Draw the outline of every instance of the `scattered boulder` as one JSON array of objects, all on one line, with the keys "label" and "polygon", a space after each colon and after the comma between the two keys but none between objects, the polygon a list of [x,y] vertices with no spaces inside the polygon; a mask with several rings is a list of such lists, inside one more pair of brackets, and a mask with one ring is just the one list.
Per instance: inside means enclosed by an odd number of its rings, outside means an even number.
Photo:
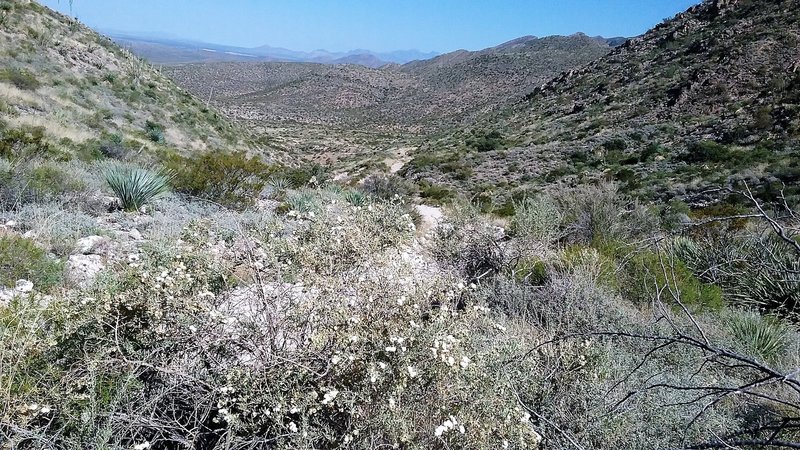
[{"label": "scattered boulder", "polygon": [[135,228],[131,228],[128,234],[130,238],[136,241],[139,241],[143,239],[143,237],[139,230]]},{"label": "scattered boulder", "polygon": [[80,286],[86,286],[106,267],[102,257],[98,255],[88,255],[80,254],[70,256],[67,265],[67,280]]},{"label": "scattered boulder", "polygon": [[108,239],[102,236],[93,235],[79,239],[76,244],[75,252],[84,255],[95,254],[99,254],[107,250],[109,244]]},{"label": "scattered boulder", "polygon": [[20,293],[29,293],[33,291],[34,286],[32,282],[28,280],[22,279],[21,279],[16,282],[15,288],[15,292],[16,291]]}]

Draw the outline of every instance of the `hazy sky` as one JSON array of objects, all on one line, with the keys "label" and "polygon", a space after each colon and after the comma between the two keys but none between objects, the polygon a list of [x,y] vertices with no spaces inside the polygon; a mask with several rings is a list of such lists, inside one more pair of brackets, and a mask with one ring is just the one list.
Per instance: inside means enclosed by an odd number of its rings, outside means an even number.
[{"label": "hazy sky", "polygon": [[[700,0],[384,0],[74,0],[72,12],[83,22],[95,28],[107,30],[158,33],[195,40],[247,47],[266,45],[306,51],[317,49],[340,51],[362,48],[378,51],[409,49],[446,52],[461,48],[472,50],[489,47],[525,35],[543,36],[584,32],[590,35],[617,36],[634,36],[642,33],[664,19],[684,10]],[[69,0],[43,0],[43,4],[69,13]]]}]

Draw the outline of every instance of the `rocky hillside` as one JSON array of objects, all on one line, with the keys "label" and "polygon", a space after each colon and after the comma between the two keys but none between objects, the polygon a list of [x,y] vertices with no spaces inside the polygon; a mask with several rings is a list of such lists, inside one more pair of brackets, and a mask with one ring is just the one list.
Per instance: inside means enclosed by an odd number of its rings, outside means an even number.
[{"label": "rocky hillside", "polygon": [[352,65],[338,66],[284,63],[185,65],[168,69],[171,76],[179,83],[202,98],[212,97],[217,104],[234,116],[252,120],[272,122],[292,121],[309,124],[375,128],[389,130],[432,131],[467,122],[500,106],[507,105],[519,100],[521,96],[562,71],[577,68],[608,53],[612,49],[606,41],[581,35],[565,37],[557,36],[542,39],[527,37],[492,48],[476,52],[458,51],[429,60],[375,69]]},{"label": "rocky hillside", "polygon": [[[800,73],[797,58],[800,47],[800,3],[795,0],[776,1],[754,0],[709,0],[682,13],[588,65],[565,72],[527,93],[524,101],[464,132],[459,132],[422,150],[424,158],[408,169],[420,179],[463,187],[486,183],[503,186],[541,185],[557,180],[577,181],[587,176],[617,179],[633,192],[656,192],[669,196],[700,190],[709,184],[726,184],[745,175],[755,180],[795,182],[798,175],[798,154],[791,152],[800,136]],[[502,136],[488,152],[477,152],[469,143],[483,128]],[[478,176],[460,181],[441,167],[457,157],[462,164],[469,166]]]},{"label": "rocky hillside", "polygon": [[250,148],[245,134],[210,107],[180,88],[147,63],[119,47],[111,41],[72,19],[27,0],[13,0],[0,2],[0,129],[3,133],[3,146],[13,148],[32,140],[48,142],[57,152],[89,158],[103,151],[120,153],[124,147],[131,152],[167,147],[189,152],[221,148]]}]

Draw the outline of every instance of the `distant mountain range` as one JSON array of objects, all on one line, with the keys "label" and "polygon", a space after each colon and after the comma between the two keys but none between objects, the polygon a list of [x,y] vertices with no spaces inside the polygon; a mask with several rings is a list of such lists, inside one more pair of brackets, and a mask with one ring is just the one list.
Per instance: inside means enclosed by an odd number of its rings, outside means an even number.
[{"label": "distant mountain range", "polygon": [[317,50],[309,52],[291,50],[267,45],[253,48],[247,48],[152,35],[145,35],[107,30],[103,32],[121,46],[126,48],[156,64],[170,64],[216,62],[243,62],[247,61],[262,62],[278,61],[283,62],[311,62],[329,64],[355,64],[371,67],[380,67],[390,63],[403,64],[411,61],[430,59],[440,54],[436,52],[423,52],[416,50],[402,50],[387,52],[375,52],[363,49],[358,49],[345,52],[332,52],[325,50]]},{"label": "distant mountain range", "polygon": [[[309,52],[291,50],[267,45],[253,48],[247,48],[195,41],[160,35],[152,35],[104,30],[103,32],[121,46],[128,48],[136,54],[156,64],[175,64],[217,62],[308,62],[327,64],[351,64],[377,68],[390,64],[404,64],[414,61],[425,61],[441,55],[437,52],[424,52],[417,50],[401,50],[389,52],[376,52],[364,49],[357,49],[346,52],[332,52],[322,49]],[[620,46],[628,38],[620,37],[609,38],[594,37],[598,40],[612,47]],[[526,36],[500,45],[496,49],[502,49],[506,46],[520,45],[537,38],[533,36]],[[467,54],[472,53],[464,50],[455,52]]]}]

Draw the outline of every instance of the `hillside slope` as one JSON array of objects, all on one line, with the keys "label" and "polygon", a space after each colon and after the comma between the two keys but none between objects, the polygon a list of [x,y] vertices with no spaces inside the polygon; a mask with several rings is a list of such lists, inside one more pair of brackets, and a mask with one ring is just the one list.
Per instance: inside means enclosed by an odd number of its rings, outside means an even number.
[{"label": "hillside slope", "polygon": [[[421,159],[407,169],[417,179],[464,189],[477,189],[482,184],[525,189],[561,180],[572,183],[599,177],[619,180],[628,190],[645,195],[688,195],[711,185],[725,185],[747,176],[756,181],[796,182],[798,173],[796,146],[800,133],[800,73],[797,56],[800,51],[800,3],[795,0],[776,1],[710,0],[689,9],[583,68],[567,71],[529,92],[525,100],[499,114],[481,120],[475,126],[421,149]],[[477,152],[468,143],[481,130],[493,130],[503,137],[491,151]],[[457,159],[477,175],[466,180],[459,180],[442,168]]]},{"label": "hillside slope", "polygon": [[557,36],[540,39],[530,37],[478,52],[457,51],[425,61],[417,61],[401,66],[389,66],[380,70],[357,66],[334,66],[282,63],[189,65],[166,69],[174,79],[202,98],[213,96],[216,102],[235,117],[268,122],[295,121],[308,124],[374,128],[390,130],[401,129],[414,132],[439,130],[467,121],[520,99],[522,95],[562,71],[578,67],[608,53],[612,48],[604,41],[582,35],[566,37]]},{"label": "hillside slope", "polygon": [[246,134],[157,71],[153,67],[72,19],[29,1],[3,1],[0,28],[0,121],[4,135],[20,131],[40,135],[58,145],[60,151],[89,157],[91,152],[97,153],[97,141],[112,141],[135,150],[141,150],[159,145],[172,147],[184,152],[221,148],[246,148]]}]

